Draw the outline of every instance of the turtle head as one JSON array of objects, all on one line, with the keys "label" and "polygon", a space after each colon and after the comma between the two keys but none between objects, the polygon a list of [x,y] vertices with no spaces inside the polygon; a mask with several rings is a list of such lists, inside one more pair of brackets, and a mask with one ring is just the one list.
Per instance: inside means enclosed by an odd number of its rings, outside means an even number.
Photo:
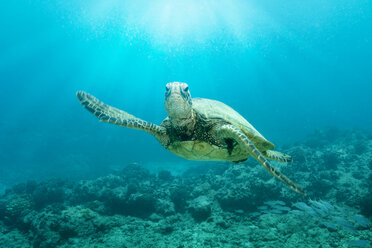
[{"label": "turtle head", "polygon": [[185,125],[187,122],[192,121],[193,117],[192,103],[191,96],[188,85],[185,83],[175,82],[166,84],[165,101],[165,105],[166,111],[172,124],[177,125]]}]

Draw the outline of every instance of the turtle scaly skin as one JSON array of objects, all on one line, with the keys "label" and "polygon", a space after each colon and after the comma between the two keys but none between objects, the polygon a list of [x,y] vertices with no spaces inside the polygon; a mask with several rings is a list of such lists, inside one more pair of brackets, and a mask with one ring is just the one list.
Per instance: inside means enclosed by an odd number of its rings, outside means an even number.
[{"label": "turtle scaly skin", "polygon": [[77,97],[83,106],[101,120],[110,123],[126,127],[142,130],[154,135],[165,148],[176,155],[190,160],[209,161],[227,161],[238,163],[246,160],[249,156],[253,157],[267,169],[272,174],[293,190],[301,194],[305,194],[304,190],[270,164],[268,159],[283,162],[291,162],[292,160],[290,156],[273,150],[274,145],[263,137],[251,124],[238,113],[230,107],[225,104],[218,101],[200,98],[191,98],[187,84],[176,82],[166,84],[165,102],[165,106],[168,116],[159,126],[143,120],[118,109],[105,104],[89,94],[81,91],[77,92]]}]

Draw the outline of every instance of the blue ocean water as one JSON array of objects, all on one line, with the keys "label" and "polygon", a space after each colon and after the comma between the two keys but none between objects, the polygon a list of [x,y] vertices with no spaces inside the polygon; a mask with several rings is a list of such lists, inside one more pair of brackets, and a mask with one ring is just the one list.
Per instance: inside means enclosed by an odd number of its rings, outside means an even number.
[{"label": "blue ocean water", "polygon": [[0,2],[0,103],[2,107],[0,122],[0,178],[6,185],[28,179],[53,175],[81,178],[102,173],[109,168],[133,162],[146,163],[184,162],[160,146],[155,139],[146,133],[99,122],[79,105],[75,95],[76,90],[87,91],[107,103],[148,121],[158,124],[165,118],[164,99],[165,83],[176,81],[189,83],[191,96],[219,100],[231,106],[240,113],[268,139],[278,145],[290,144],[311,134],[317,129],[331,126],[342,129],[359,128],[372,131],[372,31],[372,1],[322,1],[245,1],[241,0],[201,1],[172,1],[168,0],[140,1],[111,0],[107,1],[74,1],[16,0]]}]

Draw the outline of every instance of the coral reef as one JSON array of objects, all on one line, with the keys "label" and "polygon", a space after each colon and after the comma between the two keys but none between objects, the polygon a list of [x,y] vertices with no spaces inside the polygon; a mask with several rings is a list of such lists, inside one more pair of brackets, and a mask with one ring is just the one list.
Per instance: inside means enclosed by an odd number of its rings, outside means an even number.
[{"label": "coral reef", "polygon": [[52,179],[40,182],[32,181],[17,185],[7,190],[0,198],[0,247],[185,247],[369,247],[372,236],[371,220],[372,216],[372,136],[360,130],[343,131],[334,129],[316,131],[305,140],[281,150],[293,156],[294,163],[286,165],[273,162],[280,170],[306,189],[308,196],[304,197],[293,192],[268,173],[253,158],[241,164],[218,163],[197,169],[193,168],[180,176],[174,176],[170,171],[160,171],[156,176],[137,164],[127,165],[120,171],[94,179],[74,183],[56,179]]}]

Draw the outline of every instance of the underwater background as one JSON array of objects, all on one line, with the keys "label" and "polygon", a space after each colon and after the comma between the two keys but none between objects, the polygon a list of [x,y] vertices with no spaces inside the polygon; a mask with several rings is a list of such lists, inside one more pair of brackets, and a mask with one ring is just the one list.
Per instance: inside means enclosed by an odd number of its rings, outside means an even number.
[{"label": "underwater background", "polygon": [[[137,1],[117,0],[99,1],[16,0],[0,2],[0,111],[0,247],[347,247],[351,246],[370,247],[372,207],[372,4],[369,0],[312,1],[174,0]],[[286,166],[272,163],[306,190],[308,197],[296,195],[268,173],[253,158],[241,164],[187,161],[168,152],[151,135],[140,131],[102,123],[80,106],[75,94],[79,89],[89,92],[104,102],[152,123],[160,124],[167,115],[164,108],[165,84],[174,81],[189,83],[191,96],[220,100],[235,109],[280,150],[291,155],[295,162]]]}]

